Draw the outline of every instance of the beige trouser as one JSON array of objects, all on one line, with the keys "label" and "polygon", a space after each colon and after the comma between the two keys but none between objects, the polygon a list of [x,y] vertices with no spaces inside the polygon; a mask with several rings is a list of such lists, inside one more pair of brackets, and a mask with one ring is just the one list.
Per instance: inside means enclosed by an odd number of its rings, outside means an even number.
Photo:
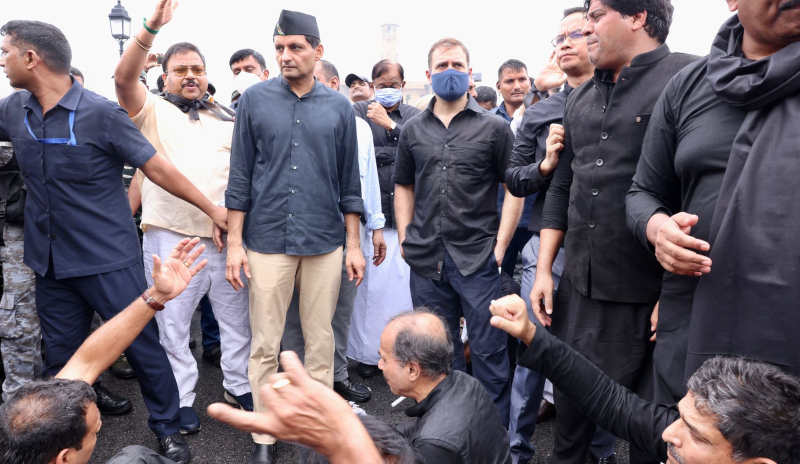
[{"label": "beige trouser", "polygon": [[[284,331],[286,315],[295,286],[295,279],[299,294],[299,310],[301,326],[305,342],[305,366],[311,377],[329,386],[333,384],[334,339],[331,323],[337,301],[341,278],[342,246],[328,254],[311,256],[292,256],[284,254],[263,254],[248,250],[247,255],[252,277],[249,286],[250,309],[250,321],[252,336],[248,373],[256,411],[263,411],[258,388],[266,383],[270,375],[277,373],[281,339]],[[261,444],[270,444],[276,441],[271,435],[253,434],[254,442]]]}]

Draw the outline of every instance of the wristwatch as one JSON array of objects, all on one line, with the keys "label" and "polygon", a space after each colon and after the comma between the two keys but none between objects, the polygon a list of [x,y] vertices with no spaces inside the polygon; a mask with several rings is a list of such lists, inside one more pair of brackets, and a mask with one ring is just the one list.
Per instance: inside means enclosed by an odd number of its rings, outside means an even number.
[{"label": "wristwatch", "polygon": [[163,310],[165,306],[157,301],[150,295],[146,289],[141,296],[142,300],[155,311],[159,311]]}]

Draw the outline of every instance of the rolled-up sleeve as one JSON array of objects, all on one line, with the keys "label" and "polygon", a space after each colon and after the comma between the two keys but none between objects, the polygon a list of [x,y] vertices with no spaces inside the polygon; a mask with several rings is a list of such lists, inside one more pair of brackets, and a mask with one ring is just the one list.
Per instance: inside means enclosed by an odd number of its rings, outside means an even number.
[{"label": "rolled-up sleeve", "polygon": [[539,166],[544,156],[537,156],[537,152],[544,153],[544,147],[539,146],[538,140],[542,134],[543,126],[524,116],[521,127],[517,132],[513,147],[505,173],[505,180],[508,190],[515,196],[522,197],[536,193],[547,188],[551,176],[544,177],[539,170]]},{"label": "rolled-up sleeve", "polygon": [[677,139],[674,114],[672,110],[671,89],[669,85],[659,99],[654,109],[643,141],[642,150],[633,179],[633,183],[626,196],[626,206],[627,226],[646,248],[653,249],[647,238],[646,230],[649,220],[655,213],[662,212],[670,216],[680,210],[681,198],[681,182],[675,171],[674,162]]},{"label": "rolled-up sleeve", "polygon": [[570,132],[566,116],[564,120],[565,132],[565,145],[560,155],[558,164],[555,170],[549,187],[547,191],[542,214],[542,229],[553,229],[565,231],[568,225],[568,213],[570,189],[573,175],[571,164],[574,157],[570,141],[569,132]]},{"label": "rolled-up sleeve", "polygon": [[342,214],[362,214],[364,210],[360,184],[360,177],[358,165],[358,150],[355,115],[349,104],[341,117],[345,118],[342,123],[343,131],[342,136],[337,142],[337,156],[340,161],[339,181],[340,187],[340,197],[339,204]]},{"label": "rolled-up sleeve", "polygon": [[248,103],[247,92],[240,97],[237,112],[233,133],[228,184],[225,194],[225,206],[230,209],[245,211],[249,211],[251,204],[251,182],[253,166],[257,153],[257,145],[251,125],[250,111]]}]

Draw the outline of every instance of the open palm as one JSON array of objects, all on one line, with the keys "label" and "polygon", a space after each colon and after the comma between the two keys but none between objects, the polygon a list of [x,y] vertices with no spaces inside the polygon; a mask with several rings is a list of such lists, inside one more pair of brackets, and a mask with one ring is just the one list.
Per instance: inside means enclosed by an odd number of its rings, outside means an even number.
[{"label": "open palm", "polygon": [[192,239],[186,238],[178,243],[170,255],[163,263],[157,255],[153,255],[153,269],[152,273],[155,291],[166,296],[171,299],[180,294],[188,285],[192,277],[205,267],[207,260],[203,260],[193,267],[192,266],[197,259],[205,250],[205,245],[196,246],[200,240],[196,237]]}]

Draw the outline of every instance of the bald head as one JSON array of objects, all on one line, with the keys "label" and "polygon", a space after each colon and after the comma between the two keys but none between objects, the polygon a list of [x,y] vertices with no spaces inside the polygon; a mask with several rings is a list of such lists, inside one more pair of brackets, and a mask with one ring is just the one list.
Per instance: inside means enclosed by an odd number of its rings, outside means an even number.
[{"label": "bald head", "polygon": [[441,317],[431,312],[426,308],[418,308],[414,311],[400,314],[392,319],[387,325],[386,330],[390,330],[394,335],[393,352],[395,358],[402,364],[413,362],[418,363],[423,375],[430,378],[434,378],[451,373],[453,354],[453,346],[444,322]]}]

